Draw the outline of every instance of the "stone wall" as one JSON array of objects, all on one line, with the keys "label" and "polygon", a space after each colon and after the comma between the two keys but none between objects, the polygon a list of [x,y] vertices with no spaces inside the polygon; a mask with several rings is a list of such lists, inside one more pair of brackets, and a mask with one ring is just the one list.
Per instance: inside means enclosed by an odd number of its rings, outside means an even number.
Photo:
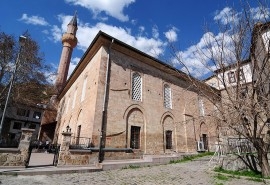
[{"label": "stone wall", "polygon": [[13,166],[20,167],[24,167],[28,164],[27,163],[29,156],[29,147],[32,135],[35,130],[33,129],[24,129],[23,127],[22,132],[21,138],[20,140],[19,147],[17,148],[0,148],[0,167],[9,167]]},{"label": "stone wall", "polygon": [[91,151],[83,150],[70,150],[69,148],[71,140],[71,137],[72,133],[67,131],[62,133],[62,140],[59,153],[58,162],[57,166],[81,165],[83,166],[93,164],[96,162],[97,162],[97,154],[95,155],[93,155]]}]

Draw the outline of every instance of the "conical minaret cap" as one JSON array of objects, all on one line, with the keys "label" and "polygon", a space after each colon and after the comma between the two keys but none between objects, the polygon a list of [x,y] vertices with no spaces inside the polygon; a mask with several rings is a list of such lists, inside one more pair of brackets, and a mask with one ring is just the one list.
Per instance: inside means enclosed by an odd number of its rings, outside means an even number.
[{"label": "conical minaret cap", "polygon": [[77,11],[75,11],[75,13],[73,17],[69,23],[68,25],[72,25],[76,27],[77,27]]}]

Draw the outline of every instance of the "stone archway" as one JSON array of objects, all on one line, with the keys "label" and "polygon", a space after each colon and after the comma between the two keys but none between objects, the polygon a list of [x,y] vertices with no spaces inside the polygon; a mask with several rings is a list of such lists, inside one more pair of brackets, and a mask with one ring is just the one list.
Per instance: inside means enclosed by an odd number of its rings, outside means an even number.
[{"label": "stone archway", "polygon": [[168,112],[163,115],[161,120],[163,131],[163,147],[164,153],[175,151],[177,150],[176,130],[176,129],[173,116],[171,113]]},{"label": "stone archway", "polygon": [[204,150],[208,150],[208,139],[209,135],[208,132],[208,128],[205,122],[204,121],[200,123],[200,141],[201,141],[203,142]]},{"label": "stone archway", "polygon": [[127,148],[140,149],[146,151],[146,134],[145,136],[146,131],[145,124],[145,120],[143,112],[139,107],[134,107],[130,109],[129,110],[126,115],[126,146]]}]

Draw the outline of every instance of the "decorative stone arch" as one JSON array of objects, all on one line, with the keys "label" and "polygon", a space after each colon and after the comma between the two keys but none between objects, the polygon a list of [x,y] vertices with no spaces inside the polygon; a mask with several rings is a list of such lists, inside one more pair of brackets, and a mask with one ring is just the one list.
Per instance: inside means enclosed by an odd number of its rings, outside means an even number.
[{"label": "decorative stone arch", "polygon": [[205,151],[206,150],[208,150],[208,138],[209,136],[208,131],[208,127],[207,125],[203,120],[200,124],[200,141],[203,141]]},{"label": "decorative stone arch", "polygon": [[75,126],[74,131],[74,136],[76,137],[80,137],[80,133],[79,132],[81,131],[78,131],[78,126],[81,125],[82,125],[82,117],[83,113],[82,115],[82,109],[80,109],[78,115],[77,116],[76,123],[73,125]]},{"label": "decorative stone arch", "polygon": [[123,118],[126,122],[126,145],[125,143],[126,148],[131,148],[132,143],[132,139],[134,139],[131,132],[135,129],[139,129],[139,149],[143,150],[145,154],[146,152],[146,116],[145,111],[143,107],[137,104],[133,104],[127,108],[123,116]]},{"label": "decorative stone arch", "polygon": [[163,149],[164,153],[175,151],[177,151],[177,141],[176,126],[174,120],[175,120],[174,115],[170,112],[168,111],[163,114],[161,118],[160,123],[162,126],[163,144]]},{"label": "decorative stone arch", "polygon": [[203,134],[208,134],[208,126],[207,125],[203,120],[200,124],[200,136]]}]

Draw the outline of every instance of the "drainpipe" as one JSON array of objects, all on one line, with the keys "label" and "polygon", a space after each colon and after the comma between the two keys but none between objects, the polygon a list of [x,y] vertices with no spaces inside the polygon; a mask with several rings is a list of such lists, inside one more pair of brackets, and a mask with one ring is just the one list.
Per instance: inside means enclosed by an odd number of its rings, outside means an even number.
[{"label": "drainpipe", "polygon": [[111,62],[110,57],[111,51],[111,47],[114,41],[114,39],[112,39],[111,43],[110,43],[108,52],[107,56],[107,60],[106,77],[104,92],[104,95],[102,113],[102,119],[100,135],[99,153],[98,160],[101,164],[104,159],[105,151],[102,149],[105,147],[106,137],[107,118],[107,114],[108,102],[109,92],[110,76],[110,72]]}]

